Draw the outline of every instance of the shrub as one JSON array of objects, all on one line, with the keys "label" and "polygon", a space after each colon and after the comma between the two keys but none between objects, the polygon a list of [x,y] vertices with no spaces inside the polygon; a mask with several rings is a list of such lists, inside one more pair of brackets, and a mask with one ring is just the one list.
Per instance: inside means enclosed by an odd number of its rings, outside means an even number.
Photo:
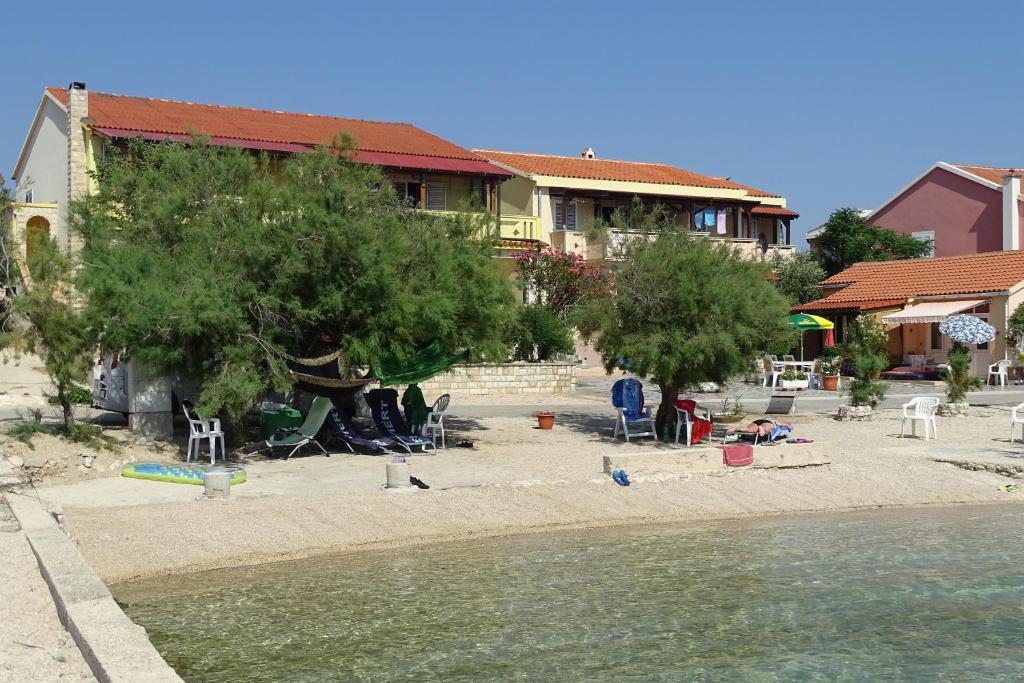
[{"label": "shrub", "polygon": [[948,355],[947,363],[949,367],[943,378],[947,386],[947,399],[953,403],[964,402],[968,391],[974,389],[979,389],[983,386],[981,380],[970,373],[970,356],[962,346],[956,345]]},{"label": "shrub", "polygon": [[536,305],[527,305],[522,307],[509,344],[513,351],[513,360],[526,361],[548,361],[555,353],[570,353],[575,349],[571,332],[567,324],[561,320],[548,308]]},{"label": "shrub", "polygon": [[[92,405],[93,399],[92,391],[82,386],[75,385],[68,390],[67,395],[69,402],[73,405]],[[48,403],[52,405],[59,405],[59,399],[55,396],[47,396]]]},{"label": "shrub", "polygon": [[886,392],[886,385],[876,379],[884,368],[888,361],[886,356],[871,352],[866,348],[859,346],[851,346],[851,357],[853,361],[853,379],[850,385],[851,404],[855,406],[867,406],[875,407],[884,396]]},{"label": "shrub", "polygon": [[29,448],[34,450],[34,446],[31,441],[35,435],[44,431],[41,422],[42,415],[40,411],[36,410],[31,413],[30,419],[24,419],[8,429],[6,433],[10,436],[27,445]]}]

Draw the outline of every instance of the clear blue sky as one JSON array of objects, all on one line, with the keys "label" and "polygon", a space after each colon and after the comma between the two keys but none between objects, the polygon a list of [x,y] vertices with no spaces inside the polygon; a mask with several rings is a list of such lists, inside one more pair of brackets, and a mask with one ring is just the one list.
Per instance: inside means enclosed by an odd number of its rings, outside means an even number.
[{"label": "clear blue sky", "polygon": [[875,207],[936,160],[988,165],[1024,165],[1018,134],[1023,92],[1018,48],[1021,26],[1014,5],[981,5],[958,2],[482,2],[229,2],[56,2],[4,12],[0,36],[6,58],[4,98],[0,99],[0,169],[9,176],[44,86],[84,80],[91,89],[145,96],[410,122],[465,146],[575,155],[591,145],[600,157],[668,162],[703,173],[725,176],[788,196],[790,207],[802,213],[794,232],[801,236],[839,206]]}]

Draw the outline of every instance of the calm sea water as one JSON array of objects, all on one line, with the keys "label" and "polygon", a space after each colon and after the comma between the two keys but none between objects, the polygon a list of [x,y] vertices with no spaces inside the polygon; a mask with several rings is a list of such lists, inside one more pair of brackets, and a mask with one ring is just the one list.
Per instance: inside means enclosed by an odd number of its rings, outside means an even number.
[{"label": "calm sea water", "polygon": [[1016,680],[1024,679],[1024,506],[992,506],[786,517],[692,525],[555,533],[264,565],[115,587],[114,593],[168,661],[188,681],[432,681],[527,680],[535,681]]}]

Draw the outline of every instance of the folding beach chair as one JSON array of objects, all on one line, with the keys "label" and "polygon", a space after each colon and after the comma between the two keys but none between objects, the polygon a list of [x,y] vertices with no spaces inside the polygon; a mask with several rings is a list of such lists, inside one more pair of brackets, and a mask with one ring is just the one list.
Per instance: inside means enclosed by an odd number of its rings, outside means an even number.
[{"label": "folding beach chair", "polygon": [[382,436],[375,438],[369,437],[355,426],[342,410],[336,406],[329,412],[327,424],[333,438],[341,442],[353,453],[363,451],[376,455],[387,454],[396,444],[392,437]]},{"label": "folding beach chair", "polygon": [[323,426],[328,415],[333,408],[332,402],[325,397],[317,396],[313,401],[303,424],[296,429],[286,431],[280,436],[276,434],[266,441],[267,446],[273,453],[273,449],[292,447],[286,458],[290,458],[294,453],[307,444],[314,444],[326,456],[330,455],[315,438]]},{"label": "folding beach chair", "polygon": [[774,394],[770,396],[769,402],[764,412],[767,415],[788,415],[792,413],[795,407],[796,397],[794,394]]},{"label": "folding beach chair", "polygon": [[374,422],[382,435],[386,435],[394,439],[396,445],[404,449],[411,454],[414,447],[425,453],[427,445],[436,449],[430,440],[414,435],[407,426],[398,407],[398,393],[393,389],[374,389],[366,393],[366,400],[371,410]]}]

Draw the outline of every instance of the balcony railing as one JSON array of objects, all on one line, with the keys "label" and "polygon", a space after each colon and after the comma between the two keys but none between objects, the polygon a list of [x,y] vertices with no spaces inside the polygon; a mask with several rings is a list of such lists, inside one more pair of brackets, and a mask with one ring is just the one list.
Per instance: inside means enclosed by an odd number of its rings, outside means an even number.
[{"label": "balcony railing", "polygon": [[[514,215],[501,215],[500,220],[500,239],[525,239],[540,240],[540,218],[536,216]],[[482,221],[486,221],[492,217],[482,213],[471,213],[473,217]],[[430,214],[459,215],[457,211],[430,211]]]}]

